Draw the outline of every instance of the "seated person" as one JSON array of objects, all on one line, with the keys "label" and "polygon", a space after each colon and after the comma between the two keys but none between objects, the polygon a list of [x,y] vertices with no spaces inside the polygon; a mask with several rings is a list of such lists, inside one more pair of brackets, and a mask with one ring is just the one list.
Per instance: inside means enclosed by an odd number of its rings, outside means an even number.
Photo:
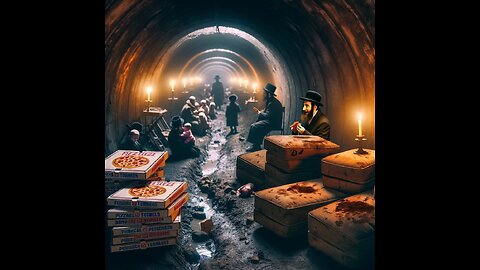
[{"label": "seated person", "polygon": [[183,127],[183,131],[181,135],[180,133],[180,137],[184,140],[184,143],[188,144],[190,143],[195,144],[195,138],[192,133],[191,130],[191,125],[190,123],[186,123]]},{"label": "seated person", "polygon": [[208,115],[212,120],[217,118],[216,115],[215,108],[216,106],[214,102],[211,102],[209,106],[209,111]]},{"label": "seated person", "polygon": [[134,129],[130,130],[129,135],[121,144],[120,146],[120,150],[127,150],[142,151],[144,150],[140,143],[139,144],[140,132],[138,131],[139,130]]},{"label": "seated person", "polygon": [[171,126],[172,128],[168,136],[169,147],[171,151],[172,155],[172,159],[180,159],[194,157],[198,157],[200,153],[200,149],[194,145],[194,142],[186,143],[185,142],[181,135],[184,131],[183,128],[183,124],[184,120],[180,116],[177,115],[172,118]]},{"label": "seated person", "polygon": [[290,127],[293,135],[315,135],[323,138],[329,141],[330,135],[330,126],[328,118],[322,113],[320,109],[323,105],[321,101],[322,97],[318,92],[312,90],[308,90],[305,97],[300,97],[300,100],[303,100],[303,106],[301,118],[301,122],[295,121]]}]

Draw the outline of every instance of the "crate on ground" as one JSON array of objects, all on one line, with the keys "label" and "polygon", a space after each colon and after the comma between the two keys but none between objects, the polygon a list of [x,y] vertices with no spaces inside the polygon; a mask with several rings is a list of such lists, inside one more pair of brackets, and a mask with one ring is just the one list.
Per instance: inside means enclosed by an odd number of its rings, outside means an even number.
[{"label": "crate on ground", "polygon": [[373,190],[369,191],[342,199],[309,212],[308,217],[308,240],[310,245],[348,268],[354,268],[369,269],[374,265],[375,245],[375,200],[373,196]]},{"label": "crate on ground", "polygon": [[255,193],[254,204],[254,220],[273,232],[282,237],[289,237],[301,235],[307,233],[307,222],[308,212],[321,206],[342,198],[347,196],[339,191],[324,189],[321,179],[314,179],[316,180],[299,182],[266,189]]},{"label": "crate on ground", "polygon": [[355,194],[372,188],[375,182],[375,150],[368,149],[364,149],[368,154],[356,154],[356,149],[346,151],[331,155],[322,159],[322,165],[323,179],[325,187],[332,188],[350,194]]}]

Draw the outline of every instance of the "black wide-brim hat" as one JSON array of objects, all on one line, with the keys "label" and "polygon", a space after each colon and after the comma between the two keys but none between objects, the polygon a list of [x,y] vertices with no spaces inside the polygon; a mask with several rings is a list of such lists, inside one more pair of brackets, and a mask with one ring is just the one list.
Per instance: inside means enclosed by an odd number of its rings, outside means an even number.
[{"label": "black wide-brim hat", "polygon": [[216,79],[220,79],[220,77],[221,76],[217,75],[213,78]]},{"label": "black wide-brim hat", "polygon": [[268,92],[274,95],[275,96],[276,96],[275,92],[276,88],[276,86],[270,83],[267,83],[265,87],[264,86],[263,90]]},{"label": "black wide-brim hat", "polygon": [[238,96],[234,94],[233,94],[229,96],[229,100],[232,101],[236,101],[238,98]]},{"label": "black wide-brim hat", "polygon": [[172,120],[171,125],[173,127],[178,127],[182,126],[183,122],[184,122],[183,118],[179,117],[181,116],[175,115],[177,116],[173,116],[171,122]]},{"label": "black wide-brim hat", "polygon": [[308,90],[305,97],[300,97],[300,99],[306,101],[310,101],[313,103],[317,104],[317,106],[323,106],[322,102],[321,104],[322,95],[317,92],[312,90]]}]

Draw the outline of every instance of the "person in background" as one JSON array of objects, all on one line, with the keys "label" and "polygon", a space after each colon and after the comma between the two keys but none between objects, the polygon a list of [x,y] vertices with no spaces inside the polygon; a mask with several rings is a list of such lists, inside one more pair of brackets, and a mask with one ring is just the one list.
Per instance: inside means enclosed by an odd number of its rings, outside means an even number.
[{"label": "person in background", "polygon": [[169,147],[172,153],[172,158],[177,160],[185,158],[198,157],[200,153],[200,149],[193,144],[195,143],[185,143],[184,139],[180,136],[184,132],[183,127],[184,120],[179,116],[177,115],[172,118],[171,126],[172,128],[169,133],[168,137]]},{"label": "person in background", "polygon": [[227,105],[225,114],[226,118],[226,125],[230,127],[230,131],[228,135],[236,134],[238,133],[237,129],[238,123],[238,114],[241,110],[241,109],[238,103],[236,102],[238,97],[234,94],[232,94],[229,98],[230,103]]},{"label": "person in background", "polygon": [[247,141],[252,143],[251,147],[247,148],[246,152],[251,152],[261,150],[260,144],[261,145],[265,136],[273,129],[281,128],[282,124],[282,105],[279,100],[275,98],[275,94],[276,86],[268,82],[264,88],[264,98],[266,102],[266,108],[262,111],[255,107],[252,108],[258,115],[257,121],[252,124],[250,128],[248,136]]},{"label": "person in background", "polygon": [[215,109],[221,110],[221,107],[224,102],[225,95],[225,91],[222,82],[219,81],[221,76],[217,75],[214,77],[215,81],[212,85],[212,94],[214,97],[214,101],[216,105]]},{"label": "person in background", "polygon": [[211,120],[213,120],[217,118],[215,109],[216,105],[214,102],[211,102],[209,106],[209,111],[208,116],[209,116]]},{"label": "person in background", "polygon": [[141,151],[145,151],[139,142],[140,134],[139,130],[133,129],[131,131],[130,129],[129,135],[121,145],[120,144],[120,149],[123,150],[128,150]]},{"label": "person in background", "polygon": [[183,127],[183,131],[180,135],[180,136],[184,141],[185,145],[186,144],[192,143],[194,146],[195,142],[195,138],[192,133],[191,130],[191,124],[189,123],[185,123]]},{"label": "person in background", "polygon": [[203,109],[205,114],[208,116],[209,116],[209,106],[207,105],[207,101],[204,99],[202,99],[200,103],[201,104],[201,108]]},{"label": "person in background", "polygon": [[328,118],[322,113],[320,109],[323,105],[321,101],[322,97],[318,92],[312,90],[308,90],[305,97],[300,97],[301,100],[303,100],[303,106],[301,118],[301,122],[295,121],[290,127],[292,134],[297,135],[315,135],[323,138],[329,141],[330,135],[330,126]]}]

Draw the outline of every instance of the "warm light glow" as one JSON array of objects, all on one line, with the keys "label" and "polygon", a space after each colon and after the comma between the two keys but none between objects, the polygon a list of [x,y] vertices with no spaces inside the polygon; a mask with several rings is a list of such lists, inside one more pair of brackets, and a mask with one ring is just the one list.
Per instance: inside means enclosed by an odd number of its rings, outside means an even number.
[{"label": "warm light glow", "polygon": [[253,83],[253,93],[256,93],[256,89],[258,85],[258,83]]},{"label": "warm light glow", "polygon": [[186,88],[186,80],[187,82],[186,78],[184,78],[182,79],[183,85],[183,87]]},{"label": "warm light glow", "polygon": [[358,136],[362,136],[362,128],[361,124],[362,120],[362,114],[360,113],[358,113],[358,118],[359,132]]},{"label": "warm light glow", "polygon": [[231,83],[235,82],[236,80],[236,78],[234,77],[230,79]]},{"label": "warm light glow", "polygon": [[147,100],[150,101],[150,95],[153,89],[151,86],[147,86],[149,87],[146,87],[147,95]]},{"label": "warm light glow", "polygon": [[247,89],[248,87],[248,83],[249,83],[248,79],[244,79],[244,84]]},{"label": "warm light glow", "polygon": [[175,80],[171,80],[170,83],[171,87],[171,91],[174,92],[174,90]]},{"label": "warm light glow", "polygon": [[239,80],[238,78],[239,85],[241,88],[243,81],[244,80],[240,78]]}]

